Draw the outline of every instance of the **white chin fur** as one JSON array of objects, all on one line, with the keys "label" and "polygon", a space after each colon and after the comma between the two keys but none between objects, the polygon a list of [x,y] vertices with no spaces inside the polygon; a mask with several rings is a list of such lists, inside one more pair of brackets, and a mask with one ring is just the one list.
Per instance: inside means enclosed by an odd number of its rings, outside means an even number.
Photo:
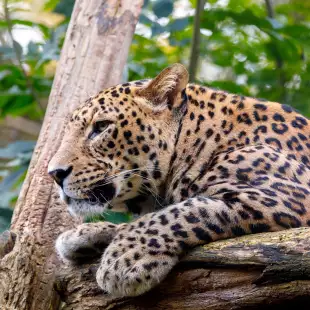
[{"label": "white chin fur", "polygon": [[83,200],[78,200],[70,199],[70,203],[68,205],[68,209],[69,213],[73,216],[86,216],[103,213],[106,209],[106,208],[105,204],[90,204]]},{"label": "white chin fur", "polygon": [[71,216],[76,216],[74,217],[80,216],[84,217],[86,216],[103,213],[106,210],[107,204],[95,204],[89,203],[85,200],[81,200],[68,197],[60,187],[59,192],[59,194],[62,201],[64,201],[67,206],[68,206],[68,210]]},{"label": "white chin fur", "polygon": [[81,216],[83,217],[97,214],[101,214],[106,211],[121,212],[126,212],[128,211],[125,203],[113,203],[113,208],[109,208],[107,207],[112,206],[112,203],[103,203],[105,204],[100,203],[96,204],[97,203],[90,203],[86,201],[88,200],[82,200],[71,198],[70,198],[64,193],[62,189],[59,190],[60,198],[67,204],[69,213],[73,216]]}]

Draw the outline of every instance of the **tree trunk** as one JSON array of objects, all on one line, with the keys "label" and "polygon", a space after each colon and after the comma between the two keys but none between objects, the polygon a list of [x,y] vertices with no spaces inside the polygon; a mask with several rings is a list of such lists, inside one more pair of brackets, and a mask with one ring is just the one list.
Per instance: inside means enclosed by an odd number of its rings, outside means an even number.
[{"label": "tree trunk", "polygon": [[58,295],[53,288],[56,267],[59,263],[54,251],[54,239],[63,231],[72,227],[78,221],[71,218],[62,204],[58,199],[55,188],[51,179],[47,174],[47,166],[50,159],[60,145],[63,135],[67,116],[85,99],[106,87],[120,83],[129,48],[141,8],[144,0],[77,0],[74,9],[51,93],[45,118],[33,157],[17,204],[15,208],[11,228],[11,234],[4,234],[0,239],[0,310],[37,310],[58,309],[60,301]]}]

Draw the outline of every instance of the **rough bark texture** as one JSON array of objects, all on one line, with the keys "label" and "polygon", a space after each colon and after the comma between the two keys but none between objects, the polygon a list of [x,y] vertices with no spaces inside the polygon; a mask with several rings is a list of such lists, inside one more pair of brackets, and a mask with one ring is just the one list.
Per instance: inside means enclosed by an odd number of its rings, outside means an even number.
[{"label": "rough bark texture", "polygon": [[86,265],[63,268],[59,273],[54,286],[65,302],[64,310],[97,310],[101,309],[134,310],[162,310],[167,309],[188,310],[192,309],[199,310],[264,309],[276,310],[291,309],[308,310],[310,306],[310,229],[302,228],[282,232],[254,235],[217,242],[195,249],[183,258],[181,262],[162,284],[150,292],[140,297],[132,299],[111,299],[100,291],[94,280],[94,273],[96,269],[96,263]]},{"label": "rough bark texture", "polygon": [[50,159],[60,145],[63,135],[66,116],[89,96],[108,86],[121,82],[122,73],[143,0],[77,0],[74,9],[52,90],[44,122],[28,173],[15,210],[11,230],[17,236],[8,234],[2,236],[0,250],[0,310],[37,310],[58,309],[59,305],[58,295],[53,289],[54,275],[58,262],[53,247],[55,238],[61,232],[73,226],[75,221],[68,215],[65,207],[58,200],[52,180],[47,174],[47,166]]}]

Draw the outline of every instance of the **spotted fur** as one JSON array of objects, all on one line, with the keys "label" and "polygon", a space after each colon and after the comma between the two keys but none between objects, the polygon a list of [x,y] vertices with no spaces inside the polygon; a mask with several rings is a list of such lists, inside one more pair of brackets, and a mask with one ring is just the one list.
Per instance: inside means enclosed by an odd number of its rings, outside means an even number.
[{"label": "spotted fur", "polygon": [[98,286],[115,296],[134,296],[144,293],[162,281],[186,249],[220,239],[310,225],[310,135],[309,120],[286,105],[232,94],[188,83],[188,73],[182,65],[176,64],[166,69],[153,80],[128,83],[109,88],[88,100],[74,112],[69,123],[61,146],[49,164],[49,172],[60,186],[62,195],[72,213],[81,215],[109,210],[126,210],[128,201],[143,197],[157,197],[159,210],[152,209],[152,204],[141,202],[135,205],[140,208],[142,216],[131,223],[115,225],[106,222],[85,224],[61,234],[56,243],[57,252],[65,259],[72,260],[103,253],[97,275]]}]

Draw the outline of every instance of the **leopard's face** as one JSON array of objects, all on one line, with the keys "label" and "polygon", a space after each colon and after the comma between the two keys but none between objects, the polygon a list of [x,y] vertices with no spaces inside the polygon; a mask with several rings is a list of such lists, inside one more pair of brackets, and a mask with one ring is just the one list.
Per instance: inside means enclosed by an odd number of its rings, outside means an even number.
[{"label": "leopard's face", "polygon": [[154,104],[151,99],[143,95],[143,90],[148,88],[149,81],[121,84],[103,91],[97,96],[88,100],[74,112],[66,128],[63,140],[59,149],[50,162],[48,170],[60,188],[61,196],[68,205],[70,212],[76,215],[84,215],[90,213],[101,213],[109,209],[116,211],[124,210],[126,200],[130,199],[146,191],[154,194],[165,179],[174,147],[174,137],[179,123],[175,111],[166,107],[165,100],[160,104]]}]

